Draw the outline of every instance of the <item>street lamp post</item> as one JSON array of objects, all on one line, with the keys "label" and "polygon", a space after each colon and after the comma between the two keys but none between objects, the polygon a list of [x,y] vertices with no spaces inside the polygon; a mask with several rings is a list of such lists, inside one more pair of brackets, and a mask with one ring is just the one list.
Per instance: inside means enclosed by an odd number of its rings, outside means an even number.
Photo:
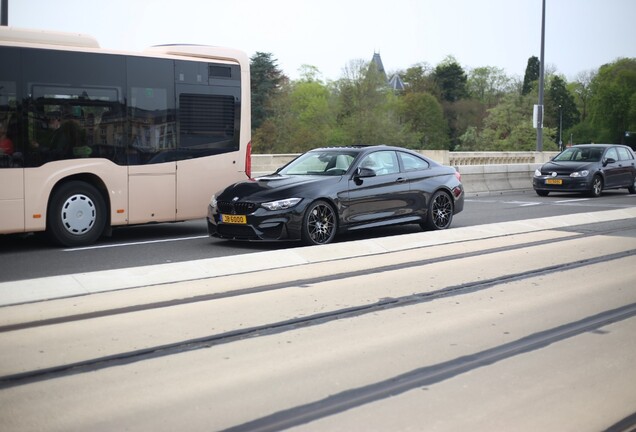
[{"label": "street lamp post", "polygon": [[562,151],[563,149],[562,134],[562,107],[563,106],[559,105],[559,151]]},{"label": "street lamp post", "polygon": [[543,152],[543,135],[542,137],[543,119],[544,85],[544,61],[545,29],[545,0],[542,0],[542,13],[541,34],[540,65],[538,105],[537,141],[536,150],[538,152]]}]

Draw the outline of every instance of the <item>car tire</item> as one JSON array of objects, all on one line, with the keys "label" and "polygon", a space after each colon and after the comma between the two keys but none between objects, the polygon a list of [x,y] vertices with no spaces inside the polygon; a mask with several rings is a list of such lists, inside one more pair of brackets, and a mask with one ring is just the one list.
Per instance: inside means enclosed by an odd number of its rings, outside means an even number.
[{"label": "car tire", "polygon": [[628,188],[628,192],[631,194],[636,194],[636,176],[633,181],[631,186],[629,187]]},{"label": "car tire", "polygon": [[588,194],[590,196],[595,198],[601,196],[603,188],[603,180],[601,176],[599,175],[595,175],[592,180],[591,188]]},{"label": "car tire", "polygon": [[329,244],[334,238],[337,231],[338,220],[336,212],[330,204],[323,200],[319,200],[310,204],[307,208],[304,214],[303,219],[301,238],[304,244],[309,245]]},{"label": "car tire", "polygon": [[430,200],[426,217],[426,222],[420,226],[426,230],[442,230],[450,227],[452,221],[454,210],[454,204],[450,195],[442,191],[435,192]]},{"label": "car tire", "polygon": [[541,197],[547,197],[549,195],[549,191],[541,190],[536,190],[537,195]]},{"label": "car tire", "polygon": [[82,246],[94,243],[103,233],[106,222],[106,207],[104,199],[100,192],[93,185],[80,181],[72,181],[59,186],[53,193],[49,202],[47,217],[47,232],[50,238],[58,244],[68,247]]}]

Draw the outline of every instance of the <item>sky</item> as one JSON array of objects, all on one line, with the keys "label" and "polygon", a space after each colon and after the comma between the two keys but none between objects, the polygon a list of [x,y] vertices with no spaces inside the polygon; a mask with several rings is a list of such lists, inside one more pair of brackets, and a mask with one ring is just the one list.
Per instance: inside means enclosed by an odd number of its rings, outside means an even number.
[{"label": "sky", "polygon": [[[106,0],[9,0],[9,26],[90,34],[94,36],[102,48],[129,51],[140,51],[152,45],[183,43],[223,46],[241,49],[251,57],[257,52],[271,53],[283,73],[292,79],[298,79],[302,65],[316,66],[324,80],[337,80],[343,76],[343,70],[354,60],[370,61],[376,51],[380,54],[387,73],[402,70],[423,62],[434,67],[450,55],[467,71],[477,67],[491,66],[503,69],[508,75],[522,79],[530,56],[540,57],[542,0],[320,0]],[[623,57],[636,58],[636,0],[546,0],[545,49],[545,65],[571,81],[580,73],[598,69],[602,65]]]}]

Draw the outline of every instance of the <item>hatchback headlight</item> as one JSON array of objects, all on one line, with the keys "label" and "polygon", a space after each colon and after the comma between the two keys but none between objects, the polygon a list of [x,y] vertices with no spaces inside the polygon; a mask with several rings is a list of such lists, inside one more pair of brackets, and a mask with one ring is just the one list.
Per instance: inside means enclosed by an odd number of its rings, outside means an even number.
[{"label": "hatchback headlight", "polygon": [[542,174],[540,170],[541,169],[536,169],[534,173],[534,176],[537,177],[541,176]]},{"label": "hatchback headlight", "polygon": [[270,211],[278,210],[282,210],[287,209],[293,207],[298,204],[301,200],[301,198],[289,198],[285,199],[263,203],[260,205]]},{"label": "hatchback headlight", "polygon": [[587,177],[589,174],[589,170],[581,170],[583,171],[574,172],[570,174],[570,177],[578,178],[579,177]]},{"label": "hatchback headlight", "polygon": [[216,195],[212,195],[209,203],[210,207],[215,208],[216,208],[218,203],[217,202]]}]

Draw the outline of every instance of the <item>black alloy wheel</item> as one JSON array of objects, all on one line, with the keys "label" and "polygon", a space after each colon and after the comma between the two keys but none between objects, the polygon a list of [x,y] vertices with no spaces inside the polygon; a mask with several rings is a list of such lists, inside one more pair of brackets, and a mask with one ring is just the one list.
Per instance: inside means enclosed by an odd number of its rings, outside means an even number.
[{"label": "black alloy wheel", "polygon": [[302,240],[305,244],[310,245],[328,244],[334,239],[337,228],[337,218],[336,213],[332,206],[321,199],[310,204],[304,214],[302,230]]},{"label": "black alloy wheel", "polygon": [[442,230],[450,227],[453,216],[453,207],[454,205],[451,197],[446,193],[442,191],[437,191],[430,200],[429,207],[425,224],[421,227],[428,230]]}]

